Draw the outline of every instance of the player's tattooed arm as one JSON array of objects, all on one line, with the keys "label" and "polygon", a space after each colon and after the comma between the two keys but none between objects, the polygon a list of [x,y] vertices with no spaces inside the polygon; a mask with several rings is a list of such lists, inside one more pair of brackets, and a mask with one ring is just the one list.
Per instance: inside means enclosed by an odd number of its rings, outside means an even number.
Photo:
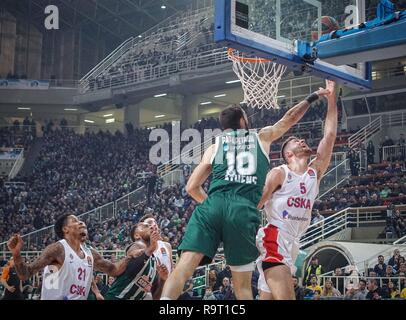
[{"label": "player's tattooed arm", "polygon": [[134,257],[132,258],[138,257],[145,253],[146,245],[141,241],[137,241],[133,243],[132,243],[130,247],[127,251],[126,255],[129,257]]},{"label": "player's tattooed arm", "polygon": [[329,95],[330,93],[328,88],[325,89],[321,88],[314,93],[315,97],[310,96],[293,107],[286,112],[282,119],[272,126],[266,127],[259,131],[260,140],[270,144],[280,138],[302,119],[305,114],[309,108],[312,101],[308,102],[308,98],[312,97],[311,100],[315,99],[316,100],[320,97]]},{"label": "player's tattooed arm", "polygon": [[15,268],[18,276],[23,281],[28,279],[40,271],[45,267],[49,265],[63,265],[64,259],[64,249],[62,245],[58,242],[50,245],[45,248],[41,254],[36,260],[29,264],[26,263],[21,255],[21,249],[23,245],[23,241],[20,235],[14,235],[8,242],[8,248],[12,253],[14,260],[15,264]]},{"label": "player's tattooed arm", "polygon": [[327,113],[325,123],[324,134],[323,138],[320,142],[317,150],[317,154],[315,160],[310,164],[318,171],[318,177],[319,181],[327,170],[329,166],[332,154],[336,139],[337,131],[338,114],[337,107],[335,91],[335,82],[327,80],[326,83],[326,88],[329,90],[330,94],[326,96],[328,102]]},{"label": "player's tattooed arm", "polygon": [[99,271],[105,273],[110,276],[116,277],[122,274],[125,270],[131,258],[127,256],[115,263],[113,263],[110,261],[103,258],[96,250],[92,249],[91,250],[94,261],[94,267],[96,271]]},{"label": "player's tattooed arm", "polygon": [[207,197],[208,197],[202,186],[207,179],[210,175],[212,170],[212,156],[214,156],[215,149],[215,145],[212,145],[206,150],[204,154],[201,162],[195,169],[189,179],[186,186],[186,190],[189,195],[196,201],[200,203],[204,202]]},{"label": "player's tattooed arm", "polygon": [[268,174],[266,180],[264,188],[262,197],[257,207],[258,209],[262,209],[265,204],[271,197],[274,192],[281,187],[285,178],[285,174],[283,170],[280,168],[273,168]]}]

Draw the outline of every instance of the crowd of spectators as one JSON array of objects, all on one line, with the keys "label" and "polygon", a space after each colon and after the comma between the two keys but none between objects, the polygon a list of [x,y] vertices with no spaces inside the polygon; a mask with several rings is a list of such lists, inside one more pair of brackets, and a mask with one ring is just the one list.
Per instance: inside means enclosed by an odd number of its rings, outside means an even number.
[{"label": "crowd of spectators", "polygon": [[358,207],[387,206],[390,204],[404,204],[406,200],[406,180],[404,172],[405,170],[405,160],[393,162],[384,161],[383,163],[371,164],[367,166],[367,170],[360,175],[355,176],[351,176],[347,183],[331,192],[324,200],[317,200],[314,205],[314,209],[317,209],[322,212],[336,212],[349,207]]},{"label": "crowd of spectators", "polygon": [[406,299],[406,266],[405,259],[400,253],[399,249],[395,249],[392,257],[388,258],[386,264],[384,256],[378,255],[378,263],[372,268],[370,268],[361,273],[358,270],[355,266],[348,266],[341,268],[336,268],[332,275],[319,276],[324,273],[323,268],[318,262],[317,257],[313,257],[312,261],[303,278],[303,285],[301,285],[297,276],[293,278],[294,287],[297,300],[321,300],[325,299],[354,300],[371,300],[394,299]]},{"label": "crowd of spectators", "polygon": [[148,157],[149,146],[148,141],[148,130],[135,130],[133,134],[127,137],[118,132],[114,134],[108,132],[90,133],[83,135],[78,135],[67,129],[45,133],[43,146],[31,172],[28,176],[17,177],[16,181],[26,183],[8,187],[2,186],[0,193],[0,240],[6,240],[11,233],[18,232],[22,234],[53,224],[55,217],[67,211],[77,214],[83,213],[112,201],[138,188],[142,181],[136,178],[138,173],[145,172],[155,172],[155,168],[149,164]]},{"label": "crowd of spectators", "polygon": [[21,124],[17,118],[14,122],[12,126],[8,126],[0,127],[0,149],[11,148],[21,148],[28,149],[33,142],[36,136],[35,122],[32,118],[26,117]]},{"label": "crowd of spectators", "polygon": [[[125,79],[128,81],[136,81],[140,78],[151,76],[151,68],[173,62],[197,57],[208,51],[221,47],[213,42],[214,23],[210,11],[205,10],[187,17],[187,21],[179,23],[176,20],[145,37],[139,38],[137,43],[110,67],[95,78],[89,78],[89,87],[92,91],[97,85],[97,88],[103,87],[108,83],[114,84]],[[150,68],[141,68],[146,66]]]}]

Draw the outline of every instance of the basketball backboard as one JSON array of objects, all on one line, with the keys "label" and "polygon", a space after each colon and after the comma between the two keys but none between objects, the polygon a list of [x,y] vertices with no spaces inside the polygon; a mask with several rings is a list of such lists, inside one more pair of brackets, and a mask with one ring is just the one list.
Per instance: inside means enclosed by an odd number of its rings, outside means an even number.
[{"label": "basketball backboard", "polygon": [[216,0],[215,40],[235,49],[239,50],[254,56],[271,59],[278,63],[286,65],[290,69],[300,74],[304,72],[316,76],[336,81],[344,85],[360,90],[367,90],[371,88],[371,65],[367,62],[349,66],[337,66],[318,59],[312,64],[304,62],[297,53],[297,40],[308,41],[316,41],[322,33],[327,32],[337,24],[341,28],[354,26],[365,21],[365,0],[230,0]]}]

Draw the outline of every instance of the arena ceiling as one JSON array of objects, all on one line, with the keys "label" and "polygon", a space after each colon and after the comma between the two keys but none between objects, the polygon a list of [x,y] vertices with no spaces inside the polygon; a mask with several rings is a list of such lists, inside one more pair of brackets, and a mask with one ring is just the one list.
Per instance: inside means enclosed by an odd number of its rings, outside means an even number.
[{"label": "arena ceiling", "polygon": [[[0,0],[0,8],[4,8],[17,17],[19,17],[31,22],[38,27],[39,30],[44,30],[44,21],[45,17],[44,10],[46,6],[51,4],[57,6],[59,10],[61,28],[68,29],[80,29],[92,36],[96,34],[102,34],[116,42],[121,42],[132,36],[137,35],[147,30],[163,20],[179,11],[191,6],[196,1],[186,0],[51,0]],[[165,9],[160,8],[164,5]]]}]

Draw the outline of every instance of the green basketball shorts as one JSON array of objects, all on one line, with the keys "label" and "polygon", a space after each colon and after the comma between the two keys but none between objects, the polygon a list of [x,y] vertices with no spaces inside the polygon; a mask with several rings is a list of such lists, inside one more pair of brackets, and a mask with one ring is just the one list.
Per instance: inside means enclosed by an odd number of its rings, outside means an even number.
[{"label": "green basketball shorts", "polygon": [[198,252],[205,255],[201,262],[201,265],[209,264],[213,259],[221,242],[223,241],[225,257],[229,266],[241,266],[246,265],[255,261],[259,255],[256,245],[256,236],[260,223],[260,213],[252,202],[245,198],[240,196],[228,193],[215,194],[209,196],[203,203],[196,207],[187,226],[184,236],[178,250]]}]

